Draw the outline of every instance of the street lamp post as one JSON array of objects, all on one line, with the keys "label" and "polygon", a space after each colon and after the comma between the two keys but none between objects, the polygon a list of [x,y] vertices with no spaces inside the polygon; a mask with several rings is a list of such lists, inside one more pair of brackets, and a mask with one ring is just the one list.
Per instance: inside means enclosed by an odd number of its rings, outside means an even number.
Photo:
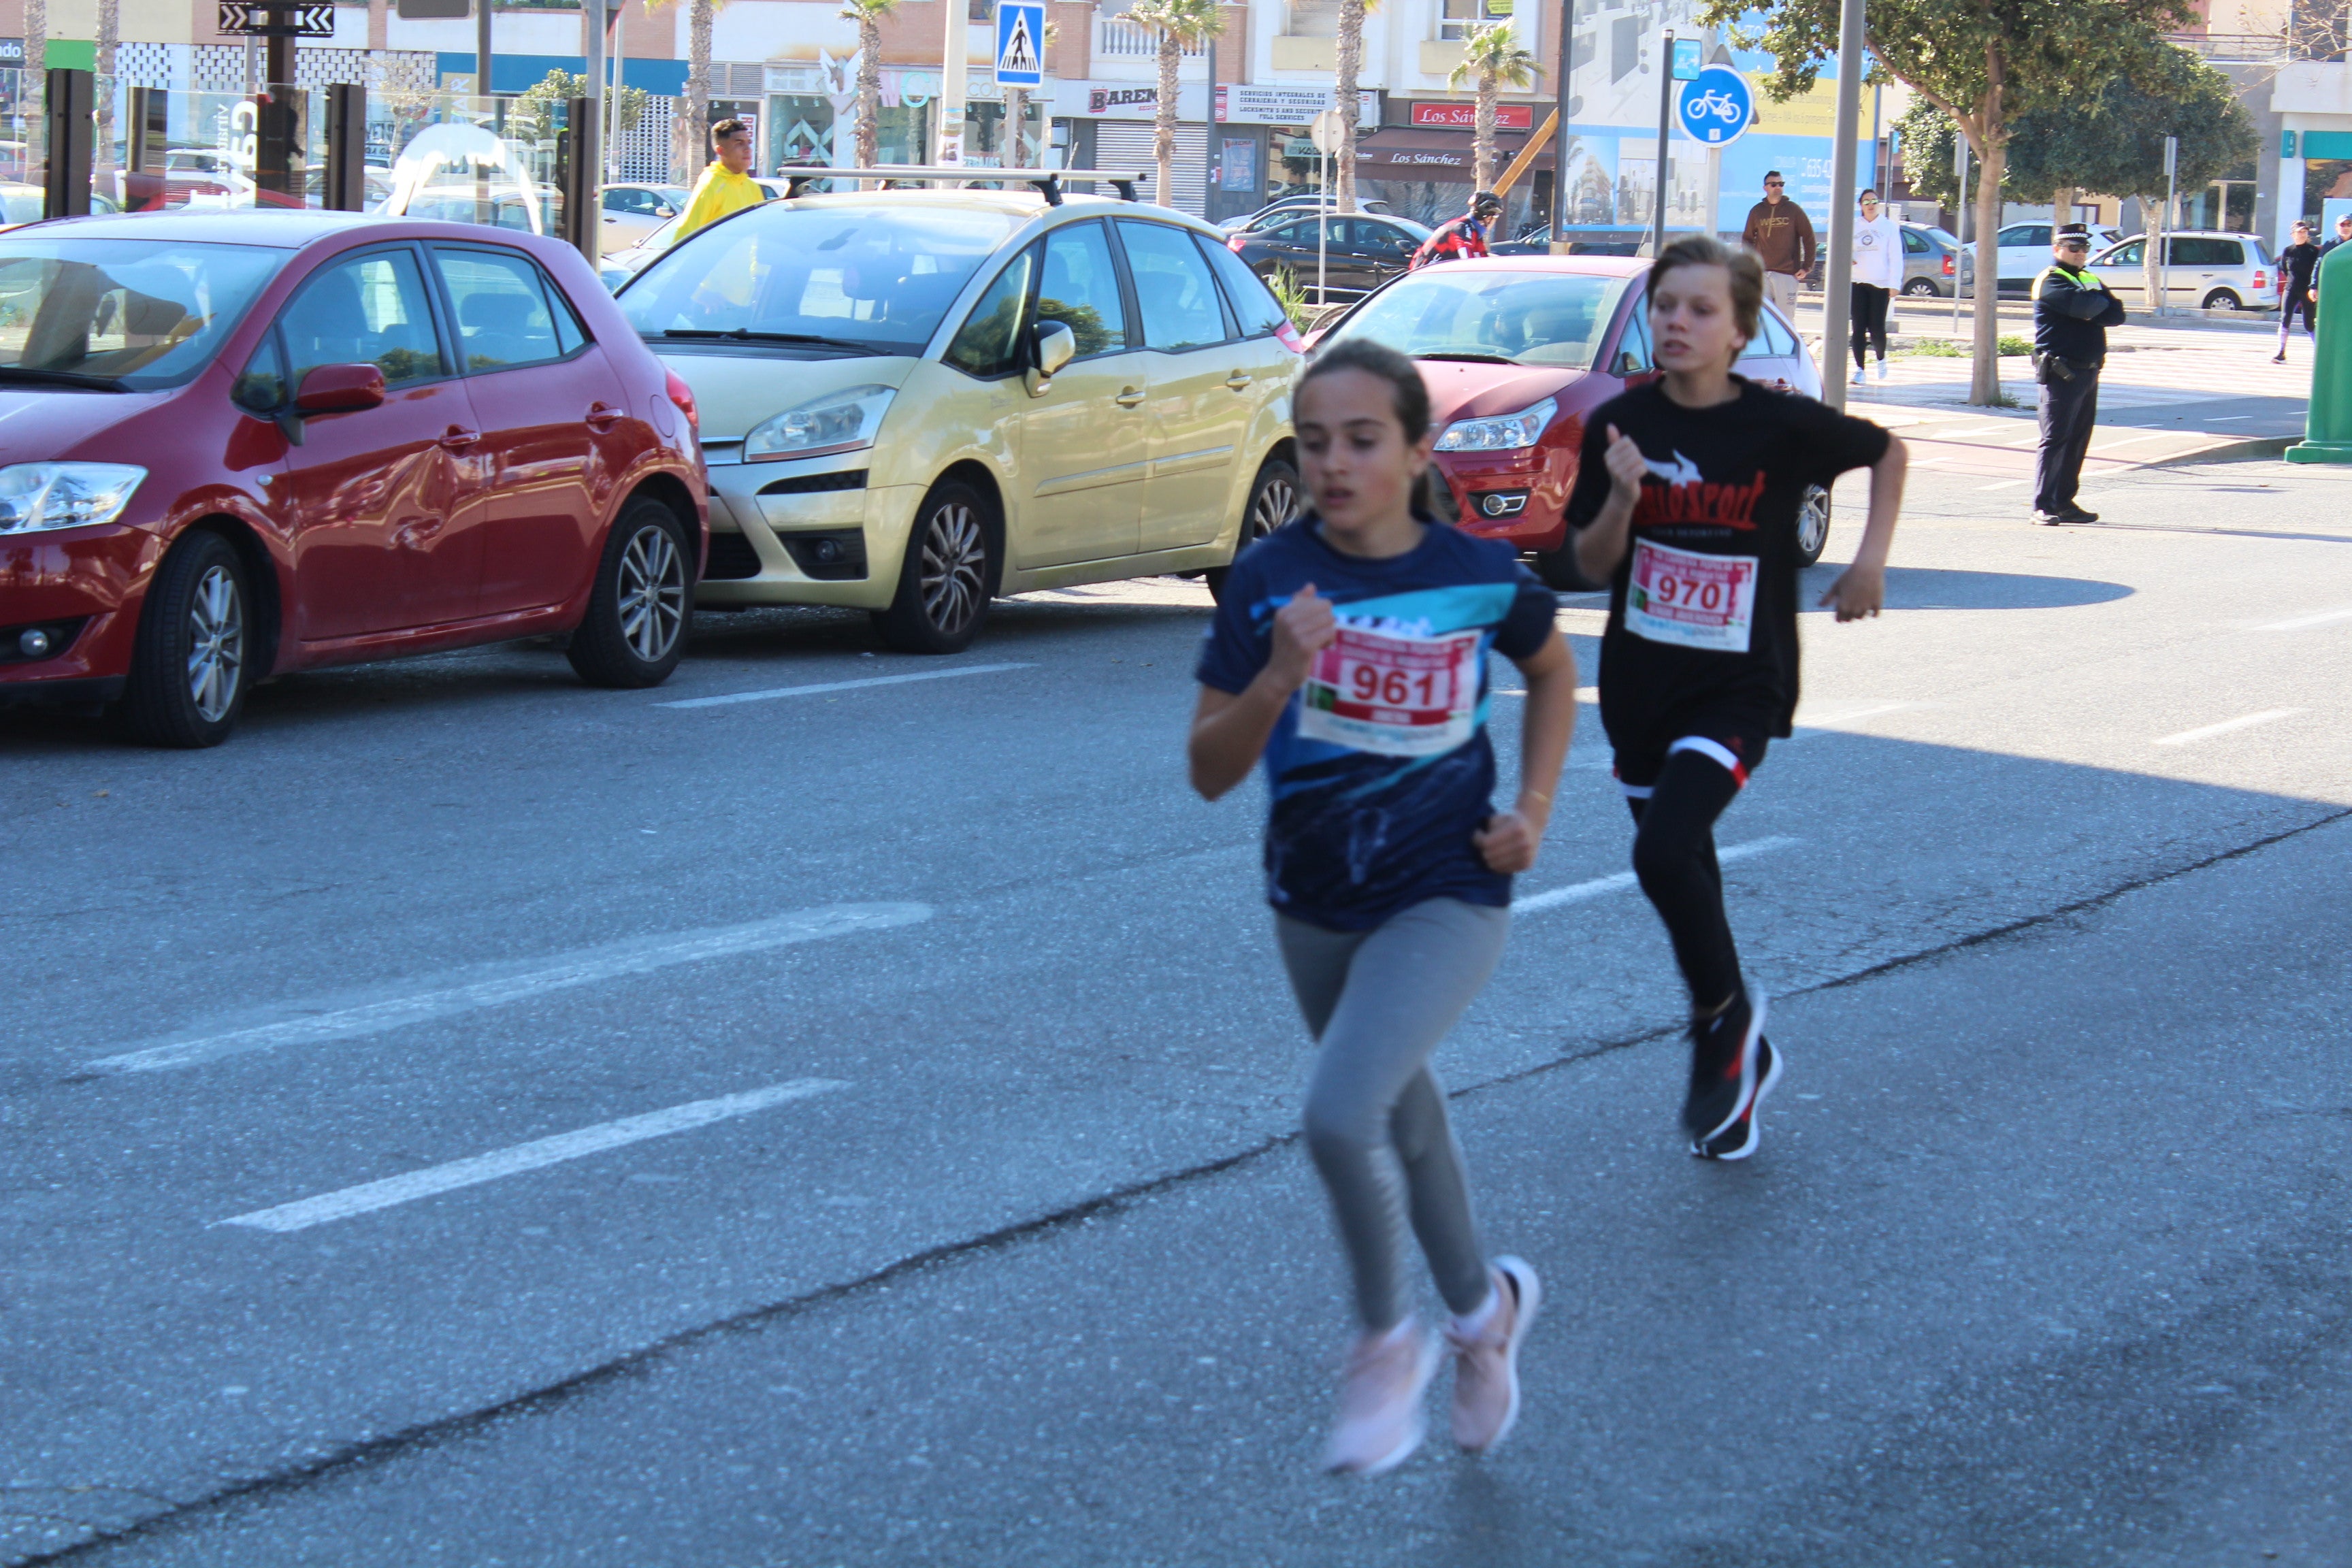
[{"label": "street lamp post", "polygon": [[1557,99],[1552,148],[1555,166],[1549,220],[1550,246],[1553,254],[1566,254],[1567,187],[1571,175],[1569,158],[1570,111],[1572,101],[1574,0],[1560,0],[1556,84]]},{"label": "street lamp post", "polygon": [[1852,264],[1856,211],[1857,149],[1865,0],[1842,0],[1838,86],[1832,160],[1831,241],[1824,279],[1823,401],[1835,409],[1844,408],[1848,382],[1846,339],[1850,317]]},{"label": "street lamp post", "polygon": [[1664,241],[1665,215],[1670,176],[1668,142],[1674,79],[1674,55],[1675,33],[1669,28],[1664,34],[1664,44],[1659,67],[1661,79],[1658,111],[1656,153],[1650,254],[1654,259],[1662,254]]}]

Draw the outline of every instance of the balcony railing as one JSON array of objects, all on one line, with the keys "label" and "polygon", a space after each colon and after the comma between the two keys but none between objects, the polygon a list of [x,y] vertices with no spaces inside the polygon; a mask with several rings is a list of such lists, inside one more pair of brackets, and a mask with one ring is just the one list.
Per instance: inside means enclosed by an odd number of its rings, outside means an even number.
[{"label": "balcony railing", "polygon": [[2284,34],[2177,33],[2170,36],[2171,41],[2208,60],[2230,63],[2268,63],[2286,60],[2289,53],[2287,39]]},{"label": "balcony railing", "polygon": [[[1159,52],[1159,37],[1153,30],[1118,17],[1098,17],[1097,21],[1094,53],[1098,58],[1155,58]],[[1200,58],[1205,55],[1205,46],[1196,45],[1182,48],[1181,55],[1188,58]]]}]

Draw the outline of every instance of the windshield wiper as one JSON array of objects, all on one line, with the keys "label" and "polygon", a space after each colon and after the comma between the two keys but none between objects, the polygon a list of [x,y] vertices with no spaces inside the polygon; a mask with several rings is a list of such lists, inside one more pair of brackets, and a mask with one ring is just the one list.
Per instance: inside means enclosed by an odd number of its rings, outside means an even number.
[{"label": "windshield wiper", "polygon": [[38,384],[64,385],[112,392],[129,391],[118,379],[76,373],[16,365],[0,365],[0,381],[17,381]]},{"label": "windshield wiper", "polygon": [[1438,351],[1417,353],[1413,357],[1423,359],[1514,364],[1520,363],[1509,356],[1490,353],[1472,351]]},{"label": "windshield wiper", "polygon": [[712,341],[767,342],[841,348],[863,353],[876,353],[871,344],[826,336],[760,331],[740,328],[729,330],[665,329],[663,337]]}]

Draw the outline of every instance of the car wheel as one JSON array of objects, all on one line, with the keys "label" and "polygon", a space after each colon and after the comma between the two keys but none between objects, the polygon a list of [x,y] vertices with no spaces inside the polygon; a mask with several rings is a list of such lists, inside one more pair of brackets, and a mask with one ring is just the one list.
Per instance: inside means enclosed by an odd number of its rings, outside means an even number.
[{"label": "car wheel", "polygon": [[1929,279],[1923,277],[1911,279],[1905,285],[1904,293],[1916,297],[1937,297],[1940,291],[1936,284]]},{"label": "car wheel", "polygon": [[149,744],[192,749],[214,746],[226,739],[240,714],[247,689],[246,662],[253,639],[249,595],[243,564],[228,541],[206,530],[187,534],[171,550],[155,574],[145,598],[121,714],[133,738]]},{"label": "car wheel", "polygon": [[2227,289],[2216,289],[2206,295],[2201,307],[2207,310],[2220,310],[2235,311],[2244,309],[2243,301],[2233,292]]},{"label": "car wheel", "polygon": [[[1300,497],[1298,476],[1292,465],[1279,458],[1269,458],[1261,468],[1249,494],[1234,554],[1235,560],[1254,543],[1289,521],[1297,512]],[[1221,602],[1230,566],[1210,569],[1202,574],[1213,598]]]},{"label": "car wheel", "polygon": [[609,533],[584,617],[572,634],[566,652],[576,673],[591,685],[621,689],[651,687],[667,679],[681,658],[691,619],[692,561],[684,529],[668,505],[646,496],[627,505]]},{"label": "car wheel", "polygon": [[1829,489],[1820,486],[1811,486],[1807,489],[1801,500],[1797,532],[1798,558],[1800,566],[1810,566],[1818,562],[1826,545],[1831,527],[1832,498]]},{"label": "car wheel", "polygon": [[988,503],[972,487],[957,481],[935,487],[923,501],[905,552],[898,586],[889,609],[873,616],[878,632],[890,647],[908,652],[952,655],[971,645],[984,621],[997,578]]}]

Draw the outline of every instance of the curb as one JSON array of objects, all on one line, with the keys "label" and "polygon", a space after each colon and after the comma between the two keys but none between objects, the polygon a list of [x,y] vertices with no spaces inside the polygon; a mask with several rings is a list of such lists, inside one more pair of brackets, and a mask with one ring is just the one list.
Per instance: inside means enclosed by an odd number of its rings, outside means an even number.
[{"label": "curb", "polygon": [[2137,466],[2149,468],[2215,462],[2282,458],[2287,448],[2303,441],[2302,436],[2244,438],[2219,446],[2150,460]]}]

